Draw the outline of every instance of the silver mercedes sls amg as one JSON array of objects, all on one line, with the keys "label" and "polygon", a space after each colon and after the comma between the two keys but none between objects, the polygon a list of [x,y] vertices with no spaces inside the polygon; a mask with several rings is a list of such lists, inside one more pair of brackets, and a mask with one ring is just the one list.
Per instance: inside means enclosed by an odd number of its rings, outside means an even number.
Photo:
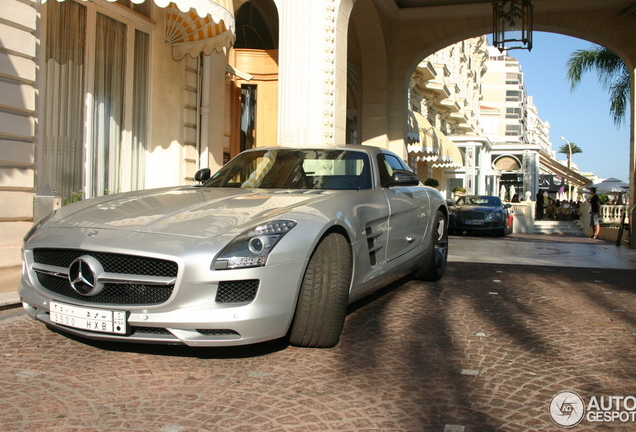
[{"label": "silver mercedes sls amg", "polygon": [[332,148],[257,148],[241,153],[213,175],[206,169],[197,172],[193,186],[138,191],[89,199],[60,208],[35,224],[26,236],[23,251],[23,272],[19,293],[27,315],[59,330],[92,339],[144,343],[183,344],[190,346],[233,346],[284,338],[292,345],[307,347],[332,347],[338,343],[349,304],[408,274],[429,281],[439,280],[445,272],[448,252],[448,207],[438,191],[421,185],[417,177],[398,156],[381,148],[358,146]]}]

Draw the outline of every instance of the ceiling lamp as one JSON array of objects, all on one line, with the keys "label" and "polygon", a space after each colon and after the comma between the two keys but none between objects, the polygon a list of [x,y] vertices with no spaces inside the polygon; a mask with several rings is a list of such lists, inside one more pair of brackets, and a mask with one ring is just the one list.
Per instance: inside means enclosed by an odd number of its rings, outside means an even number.
[{"label": "ceiling lamp", "polygon": [[532,49],[533,11],[533,6],[530,0],[495,0],[493,3],[493,43],[500,51],[516,49]]}]

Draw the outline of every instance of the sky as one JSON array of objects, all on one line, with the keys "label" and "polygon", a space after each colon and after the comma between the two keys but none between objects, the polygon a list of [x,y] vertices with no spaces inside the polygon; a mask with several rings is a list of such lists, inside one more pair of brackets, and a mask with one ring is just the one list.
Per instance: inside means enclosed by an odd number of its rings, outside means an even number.
[{"label": "sky", "polygon": [[[629,181],[629,118],[618,129],[609,112],[609,93],[600,85],[595,71],[591,71],[583,75],[581,82],[572,92],[566,77],[566,63],[572,53],[579,49],[588,49],[593,46],[591,42],[562,35],[543,32],[533,32],[533,51],[521,50],[509,50],[509,55],[519,61],[523,72],[527,94],[533,97],[541,120],[550,122],[550,139],[555,150],[565,143],[560,137],[566,138],[569,142],[577,144],[584,152],[573,156],[573,163],[577,164],[582,173],[590,172],[601,178],[615,177],[625,182]],[[567,160],[566,155],[557,153],[557,160]]]}]

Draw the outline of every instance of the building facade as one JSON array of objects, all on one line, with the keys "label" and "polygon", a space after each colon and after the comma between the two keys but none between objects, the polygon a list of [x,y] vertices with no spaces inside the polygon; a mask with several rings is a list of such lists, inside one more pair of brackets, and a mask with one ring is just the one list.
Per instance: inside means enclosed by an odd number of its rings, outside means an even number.
[{"label": "building facade", "polygon": [[[48,205],[52,188],[68,200],[130,190],[189,183],[196,169],[208,166],[213,169],[244,148],[273,144],[294,146],[331,145],[353,142],[389,148],[413,164],[423,178],[440,177],[446,189],[454,186],[442,178],[461,180],[450,171],[465,165],[459,146],[447,144],[454,135],[486,136],[484,100],[478,125],[469,113],[477,109],[473,100],[461,95],[462,82],[481,60],[470,58],[468,48],[447,66],[435,59],[433,81],[440,80],[447,88],[429,88],[433,96],[423,94],[424,105],[411,104],[410,82],[424,59],[445,47],[492,32],[492,3],[442,1],[435,7],[424,1],[368,0],[177,0],[171,5],[164,0],[142,2],[93,0],[89,1],[0,0],[0,267],[19,265],[22,237]],[[631,69],[636,62],[632,41],[636,38],[636,21],[623,17],[620,1],[607,2],[554,0],[535,4],[534,28],[595,40],[619,54]],[[408,145],[412,131],[411,112],[416,112],[432,124],[438,147],[437,154],[413,154]],[[506,161],[478,137],[474,141],[501,166]],[[538,165],[558,172],[561,168],[538,150]],[[488,183],[490,164],[474,176],[476,188]],[[469,170],[484,167],[486,157],[472,156]],[[516,153],[519,165],[533,161]],[[437,156],[435,160],[416,159]]]},{"label": "building facade", "polygon": [[[420,62],[412,76],[409,85],[409,131],[407,139],[410,163],[423,181],[430,178],[439,182],[439,190],[450,199],[454,187],[464,187],[469,191],[476,191],[478,187],[476,182],[482,180],[482,173],[476,162],[484,157],[482,145],[467,144],[462,138],[466,136],[474,137],[472,142],[481,142],[487,146],[489,142],[477,139],[481,134],[480,114],[482,77],[485,72],[485,62],[487,58],[487,39],[484,36],[465,40],[442,49]],[[456,141],[450,137],[463,137]]]}]

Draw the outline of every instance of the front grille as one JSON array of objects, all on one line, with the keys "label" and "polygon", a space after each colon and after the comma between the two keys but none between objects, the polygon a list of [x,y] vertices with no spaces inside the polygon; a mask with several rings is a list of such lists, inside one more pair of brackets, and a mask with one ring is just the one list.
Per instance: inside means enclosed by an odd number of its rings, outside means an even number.
[{"label": "front grille", "polygon": [[[33,249],[34,263],[68,268],[73,261],[81,256],[87,255],[93,257],[99,261],[105,272],[114,273],[147,276],[176,277],[178,272],[178,266],[175,262],[159,259],[120,254],[97,252],[69,249],[41,249]],[[72,289],[68,278],[54,276],[37,271],[38,282],[45,288],[62,296],[92,303],[106,303],[124,305],[146,305],[159,304],[168,300],[172,294],[175,285],[155,285],[139,283],[124,283],[120,284],[106,283],[101,292],[94,296],[83,296]]]},{"label": "front grille", "polygon": [[100,293],[94,296],[85,296],[81,295],[71,288],[68,278],[62,278],[42,273],[37,273],[38,280],[43,287],[62,296],[92,303],[108,303],[124,305],[142,305],[159,304],[167,301],[170,297],[175,285],[165,285],[160,286],[156,285],[130,284],[106,284]]},{"label": "front grille", "polygon": [[197,329],[196,331],[201,334],[203,335],[210,336],[239,336],[241,335],[237,332],[233,330],[225,329]]},{"label": "front grille", "polygon": [[236,281],[223,281],[219,282],[219,285],[215,302],[220,303],[240,303],[253,301],[257,292],[259,284],[259,280],[240,280]]},{"label": "front grille", "polygon": [[33,250],[34,263],[37,263],[68,268],[74,260],[84,255],[92,256],[98,260],[106,272],[149,276],[176,277],[178,272],[178,267],[177,263],[166,260],[122,254],[108,253],[87,251],[72,249],[39,248]]},{"label": "front grille", "polygon": [[466,211],[462,211],[461,214],[461,219],[464,220],[484,220],[485,218],[485,212]]},{"label": "front grille", "polygon": [[168,330],[164,328],[146,327],[132,327],[131,329],[133,334],[141,333],[145,334],[166,335],[173,335]]}]

